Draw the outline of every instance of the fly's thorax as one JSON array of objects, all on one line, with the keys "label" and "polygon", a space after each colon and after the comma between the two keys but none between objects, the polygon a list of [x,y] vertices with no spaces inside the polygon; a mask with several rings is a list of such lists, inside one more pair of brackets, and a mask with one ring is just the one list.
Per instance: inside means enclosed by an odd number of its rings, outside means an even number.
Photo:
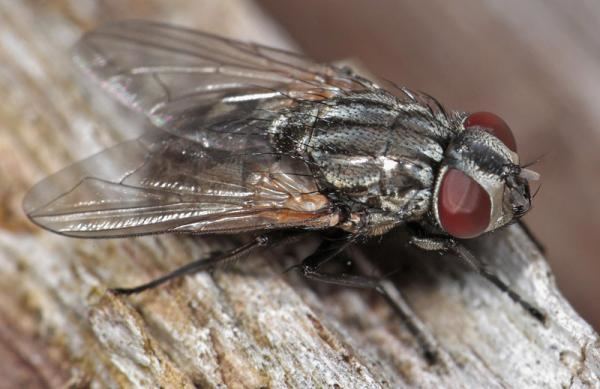
[{"label": "fly's thorax", "polygon": [[[473,237],[485,232],[494,230],[510,222],[515,217],[514,204],[515,190],[523,195],[523,201],[529,202],[529,193],[526,181],[518,178],[520,171],[518,155],[511,150],[496,137],[482,128],[475,127],[465,129],[452,139],[445,151],[444,158],[437,174],[436,182],[433,194],[433,209],[436,222],[441,229],[447,231],[444,224],[449,222],[444,220],[447,209],[454,207],[466,207],[468,212],[473,212],[479,224],[485,223],[477,228],[473,226],[473,231],[480,229],[477,233],[466,233],[458,238]],[[508,183],[518,180],[519,188],[513,187]],[[478,188],[473,190],[469,186]]]},{"label": "fly's thorax", "polygon": [[302,156],[306,154],[306,146],[310,142],[311,130],[318,116],[319,108],[313,104],[302,104],[294,108],[284,111],[272,122],[269,128],[269,137],[274,149],[278,152],[290,155],[295,155]]},{"label": "fly's thorax", "polygon": [[318,168],[318,174],[329,188],[350,199],[371,207],[386,206],[388,198],[401,197],[407,190],[421,187],[433,179],[431,168],[425,159],[421,158],[423,136],[405,127],[401,128],[395,125],[401,112],[396,100],[390,99],[387,94],[381,95],[373,92],[343,98],[321,109],[312,129],[306,152]]},{"label": "fly's thorax", "polygon": [[294,154],[306,162],[317,181],[320,191],[329,195],[333,202],[350,208],[359,218],[367,230],[384,232],[392,225],[423,218],[430,211],[436,172],[444,156],[444,149],[448,141],[454,134],[453,119],[412,98],[408,101],[401,100],[382,90],[375,89],[318,102],[307,102],[287,111],[274,121],[270,131],[273,144],[278,152]]}]

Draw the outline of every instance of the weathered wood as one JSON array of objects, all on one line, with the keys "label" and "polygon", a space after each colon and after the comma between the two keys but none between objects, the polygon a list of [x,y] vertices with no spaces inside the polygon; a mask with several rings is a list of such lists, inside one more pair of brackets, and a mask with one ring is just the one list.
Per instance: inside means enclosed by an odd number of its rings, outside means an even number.
[{"label": "weathered wood", "polygon": [[[600,342],[596,333],[578,317],[557,290],[544,258],[517,226],[482,239],[475,248],[520,293],[551,316],[544,327],[485,281],[442,256],[420,256],[418,261],[401,261],[412,266],[395,283],[441,348],[442,363],[430,367],[422,357],[413,338],[385,303],[370,292],[336,288],[310,288],[296,275],[281,276],[282,263],[296,261],[307,248],[281,249],[254,256],[230,269],[195,275],[134,297],[118,297],[106,292],[107,286],[138,284],[199,256],[233,244],[229,239],[162,236],[115,240],[79,240],[60,237],[32,226],[21,212],[20,201],[26,189],[41,177],[124,138],[128,132],[106,107],[92,106],[73,76],[68,50],[83,31],[111,18],[140,17],[169,21],[268,43],[279,34],[269,21],[248,2],[218,2],[196,5],[186,1],[156,2],[86,2],[40,2],[0,2],[0,291],[0,369],[6,386],[57,387],[65,384],[122,387],[334,387],[599,387]],[[392,239],[384,244],[389,250],[372,257],[401,262],[400,256],[412,255]]]}]

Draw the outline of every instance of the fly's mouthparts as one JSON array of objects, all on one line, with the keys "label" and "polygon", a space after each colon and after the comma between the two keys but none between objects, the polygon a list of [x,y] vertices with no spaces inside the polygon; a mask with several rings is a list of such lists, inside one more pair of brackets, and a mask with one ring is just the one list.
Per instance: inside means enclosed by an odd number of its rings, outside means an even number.
[{"label": "fly's mouthparts", "polygon": [[532,170],[525,168],[523,169],[522,169],[519,175],[520,177],[525,179],[529,181],[536,181],[540,180],[541,176],[540,174]]}]

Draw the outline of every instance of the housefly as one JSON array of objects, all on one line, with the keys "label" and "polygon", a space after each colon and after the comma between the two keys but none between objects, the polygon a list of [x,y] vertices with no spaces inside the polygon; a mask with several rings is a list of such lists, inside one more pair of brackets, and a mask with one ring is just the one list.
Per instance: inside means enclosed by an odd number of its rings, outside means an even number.
[{"label": "housefly", "polygon": [[140,137],[117,145],[69,167],[39,182],[26,196],[23,207],[33,222],[53,232],[79,238],[111,238],[170,232],[198,234],[226,234],[248,232],[255,238],[230,252],[196,261],[139,287],[114,289],[120,293],[136,293],[184,274],[209,269],[254,250],[307,231],[321,231],[330,236],[298,266],[306,277],[336,284],[372,288],[386,294],[376,278],[324,273],[321,267],[358,239],[381,235],[400,225],[411,230],[411,242],[421,249],[447,252],[465,261],[540,321],[544,315],[514,292],[461,244],[461,240],[477,237],[515,221],[530,209],[531,199],[528,182],[538,175],[520,165],[515,139],[508,125],[499,117],[489,112],[447,112],[435,98],[399,87],[388,90],[346,68],[317,63],[297,54],[154,22],[128,21],[107,25],[85,35],[75,49],[75,63],[112,96],[149,119],[153,126]]}]

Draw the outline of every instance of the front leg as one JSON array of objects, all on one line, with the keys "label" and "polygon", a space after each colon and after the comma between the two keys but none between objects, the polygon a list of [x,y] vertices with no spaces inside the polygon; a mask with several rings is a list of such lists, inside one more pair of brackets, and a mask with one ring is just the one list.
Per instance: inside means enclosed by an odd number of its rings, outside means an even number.
[{"label": "front leg", "polygon": [[522,298],[518,293],[513,290],[496,275],[489,270],[488,266],[469,251],[464,245],[452,238],[432,236],[430,237],[420,237],[415,235],[411,237],[410,243],[423,250],[430,251],[447,252],[455,256],[460,259],[502,291],[508,294],[511,299],[523,307],[528,313],[541,322],[545,324],[546,315],[533,305]]}]

